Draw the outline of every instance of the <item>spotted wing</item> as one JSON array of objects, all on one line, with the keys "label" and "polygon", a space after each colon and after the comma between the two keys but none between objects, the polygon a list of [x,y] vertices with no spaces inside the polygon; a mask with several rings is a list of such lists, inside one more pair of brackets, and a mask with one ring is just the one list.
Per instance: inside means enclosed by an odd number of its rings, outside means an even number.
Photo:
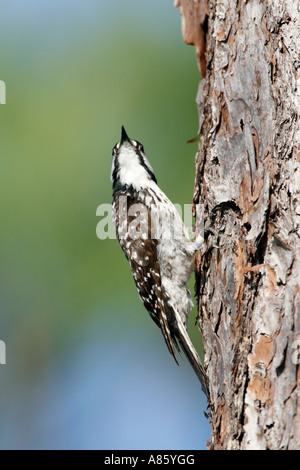
[{"label": "spotted wing", "polygon": [[[127,217],[122,221],[117,224],[118,228],[117,233],[120,244],[129,262],[136,285],[141,299],[145,307],[155,322],[161,329],[168,348],[177,363],[178,363],[173,345],[177,346],[176,340],[172,338],[166,311],[166,307],[163,290],[161,282],[161,274],[157,254],[158,239],[151,239],[151,215],[149,210],[144,204],[138,203],[129,197],[127,199],[115,201],[115,214],[120,215],[126,213]],[[121,207],[123,203],[127,207]]]}]

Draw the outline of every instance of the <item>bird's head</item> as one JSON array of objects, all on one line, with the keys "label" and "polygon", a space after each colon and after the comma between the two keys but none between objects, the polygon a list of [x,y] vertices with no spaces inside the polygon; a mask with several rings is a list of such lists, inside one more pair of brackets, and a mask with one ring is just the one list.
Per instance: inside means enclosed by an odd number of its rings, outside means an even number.
[{"label": "bird's head", "polygon": [[143,145],[137,141],[129,138],[123,126],[121,127],[121,139],[114,147],[112,152],[113,158],[111,176],[114,191],[131,186],[135,189],[138,190],[142,188],[146,188],[151,182],[157,183],[153,170],[144,152]]}]

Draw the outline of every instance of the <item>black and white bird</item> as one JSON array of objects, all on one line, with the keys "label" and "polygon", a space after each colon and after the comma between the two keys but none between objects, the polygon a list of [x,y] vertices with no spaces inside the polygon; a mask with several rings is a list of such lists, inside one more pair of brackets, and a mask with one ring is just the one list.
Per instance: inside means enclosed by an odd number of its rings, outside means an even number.
[{"label": "black and white bird", "polygon": [[141,299],[150,316],[161,330],[168,348],[177,363],[176,350],[180,353],[180,347],[187,357],[199,379],[205,394],[209,396],[206,376],[198,354],[193,345],[187,332],[188,320],[193,303],[192,296],[187,284],[194,267],[194,259],[195,253],[199,247],[199,243],[191,241],[188,232],[175,207],[159,187],[153,170],[144,152],[143,145],[137,141],[129,138],[122,125],[121,139],[114,147],[112,153],[113,157],[111,177],[113,185],[113,217],[117,236],[121,246],[129,262],[134,279]]}]

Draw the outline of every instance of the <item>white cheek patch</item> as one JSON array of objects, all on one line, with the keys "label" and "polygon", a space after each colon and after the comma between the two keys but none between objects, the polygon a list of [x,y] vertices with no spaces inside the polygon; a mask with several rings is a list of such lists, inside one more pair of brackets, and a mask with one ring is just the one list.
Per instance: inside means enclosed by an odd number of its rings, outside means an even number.
[{"label": "white cheek patch", "polygon": [[111,176],[111,180],[113,183],[113,173],[115,166],[115,156],[114,156],[112,161]]},{"label": "white cheek patch", "polygon": [[147,172],[144,167],[140,164],[139,157],[131,147],[123,145],[120,152],[119,156],[120,174],[119,173],[121,183],[124,184],[131,185],[137,189],[139,189],[144,186],[149,182],[149,176]]}]

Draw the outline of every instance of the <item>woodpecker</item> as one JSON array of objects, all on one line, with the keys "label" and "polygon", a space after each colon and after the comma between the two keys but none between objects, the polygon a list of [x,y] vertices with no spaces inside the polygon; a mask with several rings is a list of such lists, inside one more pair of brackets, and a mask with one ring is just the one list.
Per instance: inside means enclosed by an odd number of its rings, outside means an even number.
[{"label": "woodpecker", "polygon": [[113,159],[112,164],[111,179],[113,186],[113,219],[118,240],[130,265],[133,277],[140,297],[146,309],[154,321],[161,330],[165,341],[170,353],[178,364],[176,349],[181,356],[181,348],[187,357],[200,381],[204,393],[209,397],[206,375],[197,352],[194,347],[187,332],[188,321],[193,302],[192,296],[187,284],[194,267],[194,256],[200,245],[196,242],[191,241],[187,229],[183,223],[176,208],[159,187],[152,167],[145,154],[143,146],[140,142],[129,138],[122,125],[120,141],[113,147],[112,155]]}]

